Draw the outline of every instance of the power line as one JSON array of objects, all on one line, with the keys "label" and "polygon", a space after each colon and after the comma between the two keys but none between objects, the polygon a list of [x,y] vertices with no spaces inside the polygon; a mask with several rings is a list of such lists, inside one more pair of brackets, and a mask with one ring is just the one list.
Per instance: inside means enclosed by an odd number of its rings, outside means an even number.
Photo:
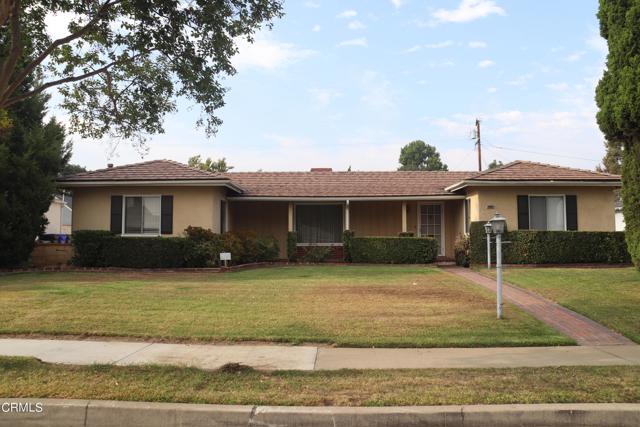
[{"label": "power line", "polygon": [[588,161],[599,162],[599,160],[588,158],[579,157],[566,155],[562,155],[554,153],[548,153],[540,152],[529,150],[519,149],[503,147],[484,143],[487,145],[496,149],[506,150],[511,151],[542,155],[552,155],[555,157],[560,157],[572,159],[584,160]]}]

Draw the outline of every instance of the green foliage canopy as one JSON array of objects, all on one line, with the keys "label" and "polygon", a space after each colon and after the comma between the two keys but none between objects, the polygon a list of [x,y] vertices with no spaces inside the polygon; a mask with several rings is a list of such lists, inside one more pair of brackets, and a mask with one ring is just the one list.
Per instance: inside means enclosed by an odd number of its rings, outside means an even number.
[{"label": "green foliage canopy", "polygon": [[629,252],[635,265],[640,269],[640,0],[600,0],[598,15],[600,22],[600,34],[607,40],[609,51],[607,59],[607,67],[596,89],[596,99],[599,109],[597,116],[598,124],[608,141],[616,141],[623,146],[623,160],[622,168],[623,184],[621,192],[626,226],[626,238]]},{"label": "green foliage canopy", "polygon": [[215,161],[209,158],[203,161],[200,155],[189,157],[188,162],[189,166],[198,168],[206,171],[213,172],[218,172],[222,173],[227,172],[234,168],[233,166],[229,166],[226,161],[224,157]]},{"label": "green foliage canopy", "polygon": [[448,166],[442,162],[440,156],[435,147],[427,144],[421,140],[416,140],[402,147],[399,162],[401,165],[397,170],[410,171],[414,170],[443,171],[448,171]]},{"label": "green foliage canopy", "polygon": [[[211,0],[185,1],[157,0],[62,0],[52,1],[16,0],[3,2],[0,6],[0,111],[52,87],[58,87],[63,97],[62,106],[70,115],[70,130],[84,137],[99,138],[106,136],[143,142],[147,134],[162,133],[164,116],[176,109],[176,99],[180,97],[199,105],[203,112],[197,124],[204,126],[211,135],[221,122],[214,112],[224,104],[223,97],[225,90],[219,79],[236,72],[230,60],[237,51],[237,40],[242,39],[252,40],[254,32],[282,14],[281,0]],[[71,16],[66,36],[53,40],[49,35],[47,20],[51,16],[61,19]],[[37,76],[40,82],[27,92],[17,91],[23,82]]]}]

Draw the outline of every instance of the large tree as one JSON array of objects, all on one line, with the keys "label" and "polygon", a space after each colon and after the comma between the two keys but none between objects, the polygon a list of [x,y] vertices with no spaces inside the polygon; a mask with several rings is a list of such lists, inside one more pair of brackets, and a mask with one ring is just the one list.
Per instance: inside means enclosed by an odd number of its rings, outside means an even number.
[{"label": "large tree", "polygon": [[416,140],[402,147],[399,159],[400,166],[398,170],[410,171],[413,170],[446,171],[448,170],[448,166],[442,162],[440,156],[435,147],[427,144],[421,140]]},{"label": "large tree", "polygon": [[206,171],[213,172],[227,172],[234,168],[233,166],[229,166],[226,161],[224,157],[215,161],[210,158],[208,158],[204,161],[200,155],[189,157],[188,162],[189,166],[198,168]]},{"label": "large tree", "polygon": [[44,121],[46,96],[38,95],[13,105],[6,112],[7,125],[0,133],[0,267],[19,266],[28,259],[32,251],[35,239],[47,223],[43,216],[47,210],[56,190],[55,179],[63,169],[70,156],[70,146],[65,145],[65,136],[63,127],[54,120]]},{"label": "large tree", "polygon": [[596,166],[596,170],[600,172],[604,172],[614,174],[621,174],[622,170],[622,163],[623,155],[622,144],[618,142],[605,141],[604,143],[606,152],[602,160],[602,164]]},{"label": "large tree", "polygon": [[[187,1],[165,0],[67,0],[45,1],[23,0],[0,0],[0,113],[28,98],[57,86],[63,97],[62,106],[70,115],[70,130],[86,137],[134,138],[143,142],[145,135],[163,132],[163,117],[176,110],[176,98],[182,98],[200,106],[203,113],[197,123],[204,126],[210,135],[221,122],[214,112],[223,105],[224,88],[220,81],[224,76],[234,74],[231,58],[237,51],[237,41],[243,38],[251,41],[255,31],[281,15],[281,0],[201,0]],[[69,19],[68,34],[55,40],[50,37],[47,22]],[[25,92],[18,90],[26,80],[37,76],[39,83]]]},{"label": "large tree", "polygon": [[626,240],[633,262],[640,269],[640,0],[601,0],[598,15],[601,35],[607,40],[609,51],[607,59],[607,66],[596,90],[596,99],[599,109],[597,119],[601,130],[609,141],[617,141],[623,146],[622,178],[623,182],[622,191],[623,209],[626,225]]}]

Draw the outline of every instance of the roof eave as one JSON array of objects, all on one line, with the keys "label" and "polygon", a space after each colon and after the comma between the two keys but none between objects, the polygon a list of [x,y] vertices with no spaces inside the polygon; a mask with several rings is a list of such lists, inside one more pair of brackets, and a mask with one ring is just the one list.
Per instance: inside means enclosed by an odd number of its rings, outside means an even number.
[{"label": "roof eave", "polygon": [[446,191],[452,192],[471,186],[536,186],[540,185],[559,186],[570,186],[621,187],[621,180],[494,180],[490,181],[486,180],[464,180],[445,188]]},{"label": "roof eave", "polygon": [[76,181],[70,180],[57,180],[58,187],[68,188],[81,187],[128,186],[169,186],[192,187],[219,187],[221,186],[229,188],[239,193],[245,192],[243,188],[227,179],[217,179],[209,180],[202,179],[198,180],[80,180]]},{"label": "roof eave", "polygon": [[253,196],[249,195],[229,196],[228,199],[236,201],[278,201],[301,202],[334,202],[357,201],[410,201],[449,200],[463,199],[465,195],[447,194],[442,195],[402,196]]}]

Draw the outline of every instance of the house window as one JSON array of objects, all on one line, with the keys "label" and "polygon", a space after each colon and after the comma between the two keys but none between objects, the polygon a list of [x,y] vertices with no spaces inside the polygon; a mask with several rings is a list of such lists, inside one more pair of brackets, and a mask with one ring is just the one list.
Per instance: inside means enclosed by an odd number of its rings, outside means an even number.
[{"label": "house window", "polygon": [[124,234],[145,235],[160,235],[161,200],[161,196],[124,196]]},{"label": "house window", "polygon": [[469,200],[468,198],[464,200],[464,232],[465,234],[469,234],[470,230],[470,198]]},{"label": "house window", "polygon": [[529,196],[529,203],[530,229],[535,230],[566,230],[565,213],[565,200],[563,196]]},{"label": "house window", "polygon": [[305,244],[333,244],[342,242],[343,224],[343,209],[342,205],[335,205],[323,204],[319,205],[309,204],[310,205],[301,204],[296,206],[296,211],[295,220],[298,243]]}]

